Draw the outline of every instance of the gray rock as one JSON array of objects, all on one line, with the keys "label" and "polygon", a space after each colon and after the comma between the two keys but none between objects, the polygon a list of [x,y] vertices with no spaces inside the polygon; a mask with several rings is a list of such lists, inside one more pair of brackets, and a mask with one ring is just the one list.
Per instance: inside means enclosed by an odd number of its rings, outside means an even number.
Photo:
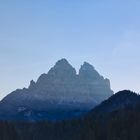
[{"label": "gray rock", "polygon": [[19,108],[26,108],[35,110],[40,111],[44,111],[65,110],[89,110],[93,108],[98,104],[112,95],[113,95],[113,91],[111,90],[110,83],[109,79],[106,79],[97,72],[93,66],[86,62],[82,65],[79,71],[79,74],[76,74],[76,70],[72,67],[66,59],[60,59],[55,65],[47,74],[43,74],[38,78],[37,82],[31,81],[28,89],[25,88],[21,90],[17,90],[13,92],[4,98],[0,103],[0,115],[5,113],[5,111],[7,115],[8,113],[9,112],[15,115],[19,112]]}]

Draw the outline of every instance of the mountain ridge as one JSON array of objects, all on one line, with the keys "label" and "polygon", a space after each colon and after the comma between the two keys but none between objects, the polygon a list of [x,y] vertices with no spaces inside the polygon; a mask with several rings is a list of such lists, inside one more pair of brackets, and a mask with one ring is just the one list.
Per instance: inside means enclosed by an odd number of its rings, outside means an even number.
[{"label": "mountain ridge", "polygon": [[93,117],[93,115],[95,119],[99,119],[102,118],[103,120],[110,114],[114,112],[115,112],[131,108],[137,108],[140,104],[140,95],[136,93],[131,91],[132,90],[123,90],[121,91],[120,91],[116,93],[110,97],[106,100],[105,100],[100,104],[98,105],[89,112],[87,116],[88,119]]},{"label": "mountain ridge", "polygon": [[[81,114],[93,108],[98,104],[112,95],[113,95],[113,91],[111,89],[110,85],[110,81],[99,74],[92,65],[86,62],[84,62],[84,63],[79,70],[79,74],[76,74],[76,70],[72,66],[66,59],[62,59],[58,61],[57,61],[55,65],[51,68],[47,74],[45,74],[45,73],[40,76],[36,82],[32,80],[31,79],[30,84],[28,88],[20,89],[14,91],[4,98],[0,103],[0,117],[4,114],[11,116],[15,116],[18,115],[20,108],[27,108],[27,110],[31,109],[31,113],[33,109],[37,112],[43,111],[42,112],[46,111],[47,114],[49,114],[50,110],[56,112],[56,110],[60,110],[60,112],[62,112],[68,110],[75,112],[75,110],[79,110],[76,115]],[[59,115],[54,113],[53,117],[55,118],[55,115]],[[75,113],[74,116],[75,118]],[[60,117],[61,119],[61,114]]]}]

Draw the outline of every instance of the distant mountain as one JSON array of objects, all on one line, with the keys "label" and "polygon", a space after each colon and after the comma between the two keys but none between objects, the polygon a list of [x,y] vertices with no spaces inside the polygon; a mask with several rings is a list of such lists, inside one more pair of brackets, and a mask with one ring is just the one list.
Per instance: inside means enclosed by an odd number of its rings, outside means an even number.
[{"label": "distant mountain", "polygon": [[110,81],[102,76],[95,70],[93,66],[86,62],[82,65],[79,71],[79,74],[76,74],[76,70],[72,67],[66,59],[61,59],[56,63],[54,67],[51,68],[47,74],[43,74],[38,78],[37,82],[31,81],[29,87],[23,89],[19,89],[11,93],[3,99],[0,103],[0,119],[25,119],[30,120],[43,119],[45,118],[57,120],[58,119],[62,119],[76,117],[88,111],[93,108],[104,100],[114,94],[110,87]]},{"label": "distant mountain", "polygon": [[102,103],[98,105],[92,110],[88,113],[91,118],[93,117],[99,119],[101,116],[101,118],[105,116],[105,117],[109,115],[114,112],[116,112],[122,110],[133,108],[133,109],[135,108],[136,109],[140,104],[140,95],[136,94],[136,93],[129,90],[124,90],[122,91],[121,91],[115,94],[108,99],[102,102]]},{"label": "distant mountain", "polygon": [[85,126],[84,127],[86,126],[86,130],[87,129],[84,136],[85,138],[85,140],[92,140],[90,139],[101,140],[139,140],[140,138],[139,130],[140,128],[140,95],[133,92],[129,90],[124,90],[115,94],[108,99],[104,101],[99,105],[95,107],[92,111],[89,112],[85,118],[84,123]]},{"label": "distant mountain", "polygon": [[93,110],[100,110],[106,112],[110,112],[115,111],[121,109],[123,109],[130,106],[135,106],[140,103],[140,96],[134,92],[128,90],[125,90],[121,91],[115,94],[105,101],[104,101],[98,106]]}]

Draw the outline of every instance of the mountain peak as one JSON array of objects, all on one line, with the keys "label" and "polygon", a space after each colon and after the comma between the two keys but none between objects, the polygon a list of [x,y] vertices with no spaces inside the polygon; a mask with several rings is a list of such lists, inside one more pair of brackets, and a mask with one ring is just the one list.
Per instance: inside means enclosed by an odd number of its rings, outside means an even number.
[{"label": "mountain peak", "polygon": [[[62,113],[63,111],[70,112],[72,111],[72,116],[75,117],[75,115],[79,115],[90,110],[98,104],[105,99],[106,99],[112,95],[113,93],[110,87],[110,83],[109,80],[103,78],[103,76],[100,76],[93,66],[86,62],[82,65],[79,74],[76,74],[76,71],[74,67],[64,58],[58,61],[57,61],[55,65],[51,68],[47,74],[43,74],[38,78],[37,82],[31,81],[28,89],[24,90],[15,91],[10,94],[1,102],[0,103],[0,114],[8,115],[4,113],[9,111],[8,116],[9,117],[10,115],[11,119],[14,115],[19,113],[18,110],[23,107],[29,109],[29,110],[47,112],[40,118],[47,117],[45,114],[47,113],[49,118],[49,110],[50,112],[51,117],[56,119],[59,114],[61,119],[66,118],[64,117],[69,118],[70,113],[69,112],[67,117]],[[55,110],[59,110],[57,116],[52,113],[57,111]],[[79,110],[77,111],[75,113],[75,110]],[[38,120],[38,116],[36,116],[37,118]],[[11,105],[12,102],[12,107]]]},{"label": "mountain peak", "polygon": [[112,99],[116,99],[116,98],[125,100],[126,99],[130,98],[130,99],[134,97],[134,98],[138,96],[138,94],[130,90],[123,90],[121,91],[120,91],[115,94],[111,97],[109,98]]},{"label": "mountain peak", "polygon": [[59,60],[56,62],[56,65],[70,65],[67,59],[63,58]]},{"label": "mountain peak", "polygon": [[57,76],[57,78],[60,77],[58,78],[67,77],[75,77],[76,76],[76,72],[75,68],[73,68],[71,64],[64,58],[56,62],[55,66],[51,68],[49,72],[48,71],[48,75],[52,77],[52,76],[56,78]]},{"label": "mountain peak", "polygon": [[127,95],[125,94],[130,95],[138,95],[138,94],[130,90],[123,90],[118,92],[114,95]]},{"label": "mountain peak", "polygon": [[30,82],[29,89],[34,88],[36,84],[34,80],[31,80]]},{"label": "mountain peak", "polygon": [[106,113],[111,112],[126,108],[126,107],[133,106],[133,107],[138,104],[139,104],[140,100],[140,96],[136,93],[129,90],[122,90],[124,91],[120,91],[113,95],[111,97],[104,101],[99,105],[93,109],[93,113],[101,112],[102,114],[103,112]]},{"label": "mountain peak", "polygon": [[95,69],[92,65],[87,62],[84,62],[83,66],[82,64],[80,69],[79,72],[79,76],[85,78],[83,79],[88,79],[86,78],[91,79],[99,79],[101,76],[100,75]]},{"label": "mountain peak", "polygon": [[64,58],[59,60],[58,60],[55,65],[52,69],[63,69],[61,70],[66,69],[74,69],[70,63]]},{"label": "mountain peak", "polygon": [[87,62],[83,62],[85,63],[81,66],[80,70],[85,71],[93,71],[94,69],[94,67],[90,64]]}]

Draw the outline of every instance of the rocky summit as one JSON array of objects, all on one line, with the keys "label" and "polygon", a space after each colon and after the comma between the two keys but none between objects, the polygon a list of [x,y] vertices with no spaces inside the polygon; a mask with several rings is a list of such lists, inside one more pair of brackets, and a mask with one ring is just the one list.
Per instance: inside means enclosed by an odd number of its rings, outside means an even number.
[{"label": "rocky summit", "polygon": [[100,103],[104,100],[113,95],[113,91],[111,90],[110,83],[109,79],[106,79],[97,72],[93,66],[86,62],[82,65],[77,75],[75,68],[72,67],[66,59],[62,59],[56,62],[55,66],[51,68],[47,74],[42,74],[36,82],[32,80],[28,88],[19,89],[11,93],[3,99],[0,103],[0,119],[22,119],[33,120],[50,119],[55,120],[66,119],[76,117],[90,110]]}]

